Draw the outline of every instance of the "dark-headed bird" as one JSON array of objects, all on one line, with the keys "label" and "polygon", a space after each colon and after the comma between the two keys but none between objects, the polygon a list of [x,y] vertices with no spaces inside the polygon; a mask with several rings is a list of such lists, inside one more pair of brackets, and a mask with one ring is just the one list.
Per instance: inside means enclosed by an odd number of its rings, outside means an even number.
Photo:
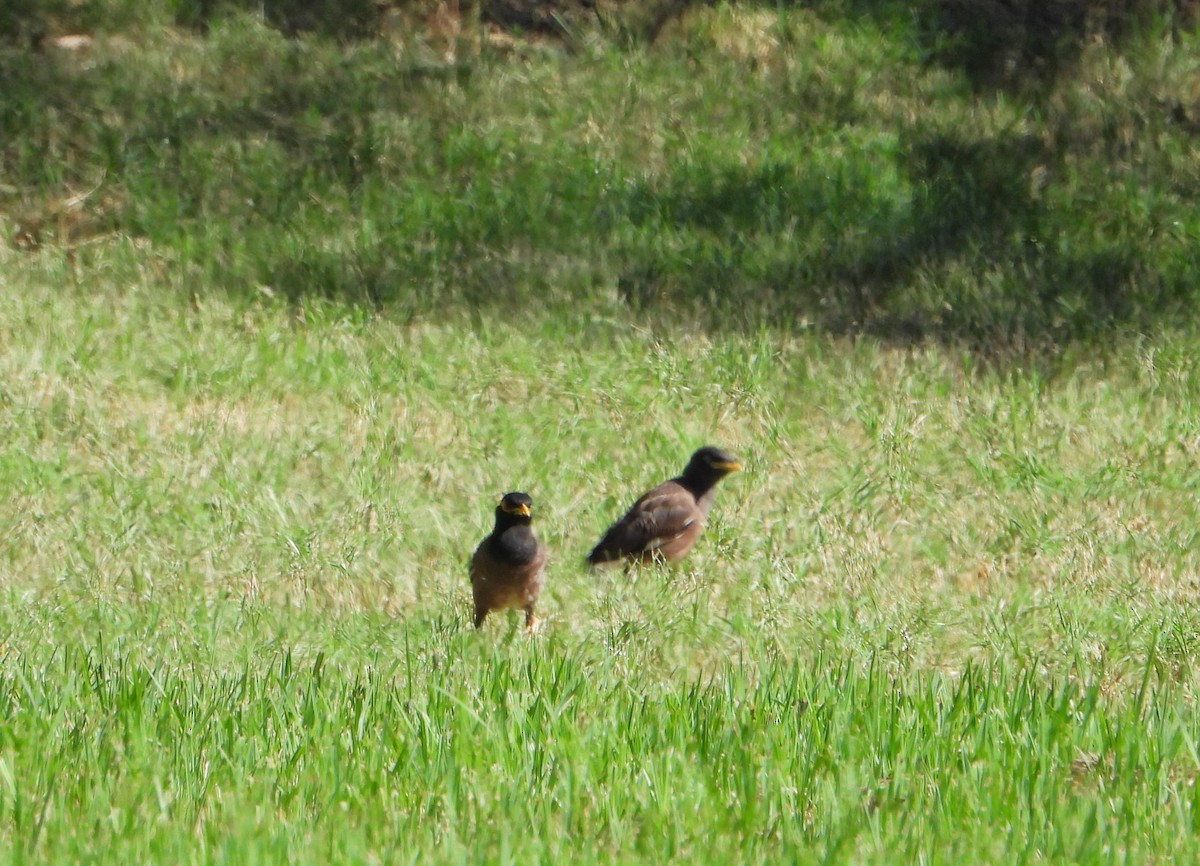
[{"label": "dark-headed bird", "polygon": [[473,591],[475,628],[479,628],[489,612],[515,608],[524,609],[526,629],[532,630],[536,624],[534,607],[544,582],[544,569],[547,558],[546,549],[532,531],[532,499],[524,492],[511,492],[504,495],[495,509],[495,524],[493,530],[478,546],[471,560],[469,573]]},{"label": "dark-headed bird", "polygon": [[740,470],[742,465],[732,456],[720,449],[709,446],[696,451],[680,476],[657,486],[638,499],[623,517],[611,526],[586,558],[588,563],[598,565],[625,560],[679,560],[690,550],[700,535],[714,499],[716,484],[727,475]]}]

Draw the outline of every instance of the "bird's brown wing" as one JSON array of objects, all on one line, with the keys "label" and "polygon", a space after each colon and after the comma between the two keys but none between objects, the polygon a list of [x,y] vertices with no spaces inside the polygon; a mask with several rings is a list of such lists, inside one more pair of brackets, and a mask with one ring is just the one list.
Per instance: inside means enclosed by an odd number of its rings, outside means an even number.
[{"label": "bird's brown wing", "polygon": [[672,480],[658,486],[639,499],[622,518],[610,527],[588,557],[588,561],[594,563],[609,562],[629,556],[645,555],[672,542],[693,527],[696,522],[704,519],[693,494]]}]

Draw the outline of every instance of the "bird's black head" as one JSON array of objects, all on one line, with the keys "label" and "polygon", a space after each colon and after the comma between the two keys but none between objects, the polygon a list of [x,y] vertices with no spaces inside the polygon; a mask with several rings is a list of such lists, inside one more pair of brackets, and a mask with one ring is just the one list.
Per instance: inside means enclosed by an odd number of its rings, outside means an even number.
[{"label": "bird's black head", "polygon": [[502,497],[495,510],[497,530],[516,525],[530,525],[532,518],[532,499],[528,494],[521,492],[509,492]]},{"label": "bird's black head", "polygon": [[696,451],[692,456],[683,473],[682,477],[689,486],[699,491],[706,491],[727,475],[742,470],[742,465],[736,458],[721,449],[711,446],[706,446]]}]

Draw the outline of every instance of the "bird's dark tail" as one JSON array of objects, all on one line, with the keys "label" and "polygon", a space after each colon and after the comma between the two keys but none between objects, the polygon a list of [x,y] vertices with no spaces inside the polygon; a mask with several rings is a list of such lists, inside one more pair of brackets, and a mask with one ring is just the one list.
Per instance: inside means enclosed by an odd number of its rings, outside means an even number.
[{"label": "bird's dark tail", "polygon": [[622,557],[621,552],[603,547],[602,545],[597,545],[585,558],[586,564],[590,566],[601,566],[613,564],[619,561]]}]

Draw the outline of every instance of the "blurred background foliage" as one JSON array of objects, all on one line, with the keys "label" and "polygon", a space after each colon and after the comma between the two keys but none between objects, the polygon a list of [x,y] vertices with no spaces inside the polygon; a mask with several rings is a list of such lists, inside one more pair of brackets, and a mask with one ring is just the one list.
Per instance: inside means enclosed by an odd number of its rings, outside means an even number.
[{"label": "blurred background foliage", "polygon": [[980,0],[644,3],[618,2],[231,0],[10,0],[0,12],[1,220],[15,249],[78,248],[111,235],[142,238],[168,284],[193,292],[215,290],[333,295],[422,317],[472,309],[504,314],[547,302],[575,311],[613,300],[640,314],[716,327],[814,327],[906,341],[935,338],[979,345],[1056,344],[1188,313],[1200,272],[1197,256],[1200,106],[1194,0]]}]

